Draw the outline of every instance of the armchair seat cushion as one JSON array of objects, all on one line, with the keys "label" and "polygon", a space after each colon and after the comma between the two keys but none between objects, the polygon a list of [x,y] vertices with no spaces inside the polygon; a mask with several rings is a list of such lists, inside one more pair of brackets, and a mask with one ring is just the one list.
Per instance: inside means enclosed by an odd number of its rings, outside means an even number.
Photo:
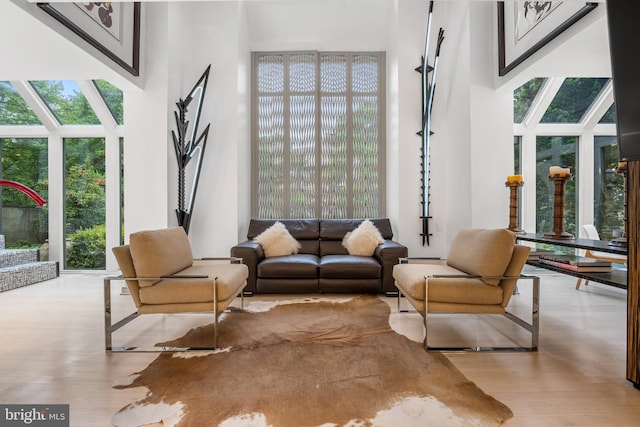
[{"label": "armchair seat cushion", "polygon": [[363,256],[339,255],[326,255],[321,258],[320,263],[319,278],[326,278],[371,279],[379,279],[381,276],[382,268],[375,258]]},{"label": "armchair seat cushion", "polygon": [[[429,278],[429,302],[443,302],[457,304],[486,304],[490,305],[501,304],[503,297],[503,288],[484,283],[481,279],[453,278]],[[402,264],[394,267],[394,276],[397,282],[402,283],[402,293],[418,301],[425,301],[425,275],[431,276],[436,275],[462,275],[466,274],[445,264]]]},{"label": "armchair seat cushion", "polygon": [[163,279],[151,286],[140,288],[140,299],[143,304],[170,304],[193,303],[205,303],[213,301],[213,284],[216,277],[218,285],[218,301],[224,301],[235,298],[242,288],[248,276],[248,268],[240,264],[214,264],[203,261],[195,261],[193,266],[179,272],[178,275],[207,275],[209,278],[173,279]]},{"label": "armchair seat cushion", "polygon": [[265,258],[257,267],[257,274],[259,278],[279,278],[286,277],[294,279],[307,278],[317,278],[319,258],[315,255],[309,254],[297,254],[293,255]]},{"label": "armchair seat cushion", "polygon": [[492,305],[501,304],[503,297],[503,292],[502,288],[492,285],[488,285],[479,279],[429,279],[429,302],[443,302],[457,304]]}]

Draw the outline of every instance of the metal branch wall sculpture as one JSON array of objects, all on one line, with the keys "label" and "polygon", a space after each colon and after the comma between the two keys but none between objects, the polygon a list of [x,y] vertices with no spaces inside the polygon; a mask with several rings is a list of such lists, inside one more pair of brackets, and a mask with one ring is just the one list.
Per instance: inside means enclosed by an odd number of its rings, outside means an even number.
[{"label": "metal branch wall sculpture", "polygon": [[[421,152],[421,200],[422,210],[421,214],[422,224],[422,244],[429,244],[429,239],[432,234],[429,230],[430,208],[430,138],[433,133],[431,129],[431,115],[435,90],[435,82],[440,52],[441,45],[444,39],[444,30],[440,27],[436,46],[433,66],[429,65],[428,59],[431,23],[434,1],[431,1],[429,7],[424,54],[421,59],[421,65],[414,70],[422,74],[422,128],[417,134],[422,137]],[[431,78],[428,77],[431,72]]]},{"label": "metal branch wall sculpture", "polygon": [[[176,211],[178,223],[188,233],[203,160],[210,124],[204,130],[198,137],[197,135],[201,109],[206,90],[211,65],[209,65],[201,77],[185,99],[180,99],[176,104],[179,110],[173,113],[176,121],[177,133],[172,131],[173,140],[178,167],[178,207]],[[186,202],[186,185],[187,165],[195,158],[195,164],[188,202]],[[197,98],[194,114],[189,115],[188,107]],[[190,122],[187,117],[192,116],[193,123],[190,133],[188,129]]]}]

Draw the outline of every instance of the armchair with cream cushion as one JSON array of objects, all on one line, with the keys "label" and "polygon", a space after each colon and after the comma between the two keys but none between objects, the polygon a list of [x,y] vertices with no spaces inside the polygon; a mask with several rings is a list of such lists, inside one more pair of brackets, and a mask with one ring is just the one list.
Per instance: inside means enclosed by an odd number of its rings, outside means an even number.
[{"label": "armchair with cream cushion", "polygon": [[[246,265],[239,263],[225,263],[218,260],[194,260],[187,234],[182,227],[170,227],[166,229],[141,231],[131,234],[129,245],[119,246],[112,249],[122,273],[122,277],[106,277],[105,282],[105,345],[107,350],[112,352],[112,333],[141,314],[195,312],[213,312],[214,326],[213,348],[218,348],[218,318],[242,291],[247,282],[248,272]],[[111,316],[111,280],[124,279],[126,283],[136,307],[136,312],[112,325]]]},{"label": "armchair with cream cushion", "polygon": [[[531,347],[515,347],[491,348],[491,350],[536,350],[538,342],[538,308],[539,278],[532,276],[522,276],[521,272],[526,262],[530,247],[515,244],[515,234],[505,229],[478,229],[468,228],[460,231],[453,240],[446,259],[426,263],[402,263],[395,266],[393,272],[396,286],[399,290],[398,309],[402,296],[424,317],[425,334],[423,343],[425,350],[460,350],[464,348],[442,348],[428,347],[428,313],[451,313],[496,314],[504,315],[532,333]],[[521,278],[533,279],[532,319],[530,323],[506,311],[517,282]]]}]

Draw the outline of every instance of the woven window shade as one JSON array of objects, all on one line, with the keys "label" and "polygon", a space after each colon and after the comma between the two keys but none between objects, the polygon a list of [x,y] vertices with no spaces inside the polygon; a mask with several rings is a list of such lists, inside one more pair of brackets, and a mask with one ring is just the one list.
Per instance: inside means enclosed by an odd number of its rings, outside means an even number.
[{"label": "woven window shade", "polygon": [[255,52],[253,56],[253,169],[252,216],[258,218],[367,218],[384,216],[384,151],[384,53]]}]

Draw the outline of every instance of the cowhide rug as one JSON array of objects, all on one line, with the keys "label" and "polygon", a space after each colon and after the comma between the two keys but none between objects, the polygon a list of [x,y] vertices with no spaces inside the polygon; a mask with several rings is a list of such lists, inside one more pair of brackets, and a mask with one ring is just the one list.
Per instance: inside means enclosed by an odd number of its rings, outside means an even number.
[{"label": "cowhide rug", "polygon": [[[443,354],[425,352],[420,345],[393,331],[389,325],[390,307],[376,295],[329,300],[310,298],[264,308],[252,302],[247,313],[229,313],[220,324],[220,343],[225,349],[213,352],[164,353],[126,383],[113,386],[119,388],[144,386],[149,390],[145,398],[122,409],[113,418],[113,425],[120,427],[145,426],[257,426],[290,427],[313,426],[395,426],[496,426],[513,416],[509,408],[484,393],[457,370]],[[182,338],[165,345],[205,345],[211,341],[212,327],[206,326],[191,331]]]}]

